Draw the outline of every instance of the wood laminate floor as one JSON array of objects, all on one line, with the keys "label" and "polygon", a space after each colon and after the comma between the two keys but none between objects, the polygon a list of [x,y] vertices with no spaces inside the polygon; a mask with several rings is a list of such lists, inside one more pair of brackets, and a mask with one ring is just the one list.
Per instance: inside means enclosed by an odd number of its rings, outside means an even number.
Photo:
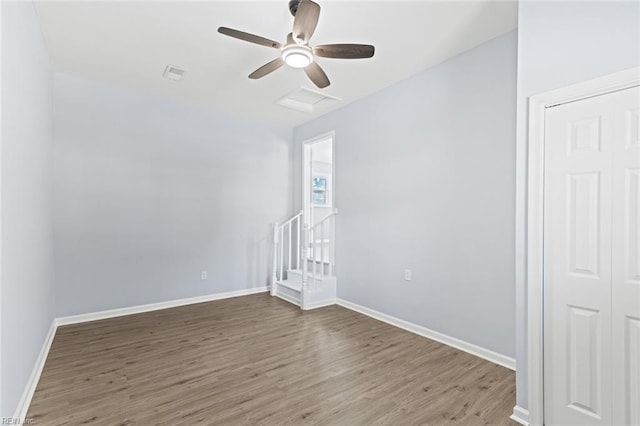
[{"label": "wood laminate floor", "polygon": [[513,424],[509,419],[515,400],[515,379],[512,371],[468,354],[340,307],[333,306],[305,312],[288,303],[264,294],[260,294],[63,327],[58,329],[28,413],[37,425],[232,425],[320,424],[324,425]]}]

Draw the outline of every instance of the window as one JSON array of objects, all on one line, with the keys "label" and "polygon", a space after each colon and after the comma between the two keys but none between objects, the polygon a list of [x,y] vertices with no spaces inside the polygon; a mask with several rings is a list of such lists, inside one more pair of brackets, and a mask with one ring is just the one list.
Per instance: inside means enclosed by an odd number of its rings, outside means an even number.
[{"label": "window", "polygon": [[328,180],[328,176],[324,175],[319,175],[315,174],[312,178],[312,204],[315,206],[330,206],[330,198],[328,189],[329,185]]}]

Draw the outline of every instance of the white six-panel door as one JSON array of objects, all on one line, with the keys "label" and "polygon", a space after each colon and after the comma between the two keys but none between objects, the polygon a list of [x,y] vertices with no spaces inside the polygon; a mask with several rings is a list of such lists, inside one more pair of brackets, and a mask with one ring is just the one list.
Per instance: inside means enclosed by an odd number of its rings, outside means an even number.
[{"label": "white six-panel door", "polygon": [[612,309],[614,314],[612,319],[613,377],[613,424],[640,425],[640,104],[640,87],[612,93],[614,118],[613,159],[613,181],[612,272]]},{"label": "white six-panel door", "polygon": [[544,331],[544,403],[546,424],[604,425],[613,424],[640,424],[640,211],[639,88],[625,90],[561,105],[547,109],[545,139]]}]

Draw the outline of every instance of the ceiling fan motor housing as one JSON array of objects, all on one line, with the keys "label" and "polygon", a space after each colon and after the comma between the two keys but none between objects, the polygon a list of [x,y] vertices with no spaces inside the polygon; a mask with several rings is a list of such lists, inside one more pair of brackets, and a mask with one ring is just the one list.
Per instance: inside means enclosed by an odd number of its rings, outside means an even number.
[{"label": "ceiling fan motor housing", "polygon": [[288,6],[289,4],[289,9],[292,16],[295,16],[297,11],[300,0],[290,0]]}]

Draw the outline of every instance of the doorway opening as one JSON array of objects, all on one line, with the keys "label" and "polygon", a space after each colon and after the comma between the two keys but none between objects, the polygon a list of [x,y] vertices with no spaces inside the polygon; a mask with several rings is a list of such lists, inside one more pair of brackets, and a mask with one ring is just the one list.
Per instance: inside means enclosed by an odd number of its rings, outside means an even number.
[{"label": "doorway opening", "polygon": [[[331,132],[304,142],[303,147],[303,172],[302,177],[304,224],[311,230],[336,212],[335,203],[335,176],[334,133]],[[307,258],[319,260],[323,263],[330,263],[333,259],[326,258],[333,250],[323,249],[334,245],[334,232],[328,232],[321,236],[312,232],[310,236]]]}]

